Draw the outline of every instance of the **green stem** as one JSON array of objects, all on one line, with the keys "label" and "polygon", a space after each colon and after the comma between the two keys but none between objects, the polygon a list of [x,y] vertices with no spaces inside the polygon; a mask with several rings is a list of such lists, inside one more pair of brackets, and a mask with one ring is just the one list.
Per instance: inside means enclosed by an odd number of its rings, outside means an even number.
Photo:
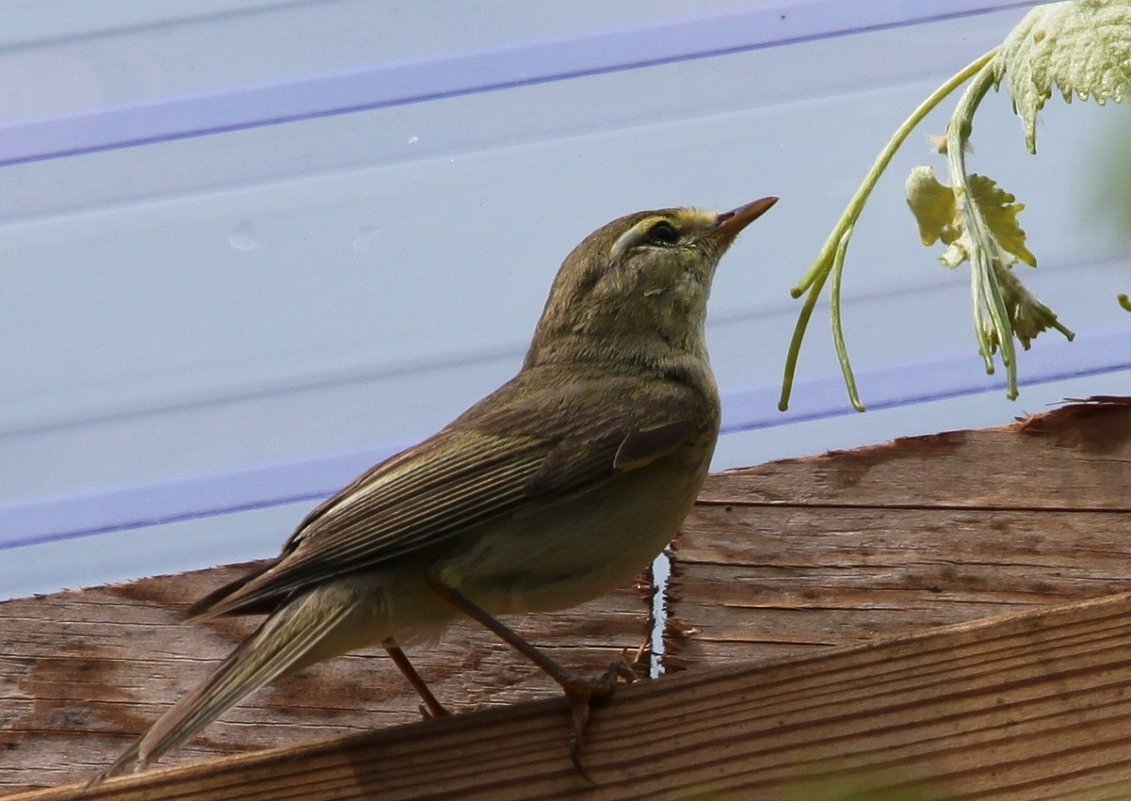
[{"label": "green stem", "polygon": [[979,57],[949,79],[924,100],[904,121],[896,130],[876,159],[865,178],[849,202],[814,262],[796,286],[791,289],[792,296],[796,298],[805,292],[816,279],[817,275],[828,271],[834,254],[847,230],[854,226],[871,192],[899,148],[917,125],[948,96],[966,81],[985,67],[996,53],[995,49]]},{"label": "green stem", "polygon": [[1017,372],[1013,329],[994,269],[996,254],[992,249],[992,240],[972,195],[965,163],[965,151],[972,127],[973,116],[982,100],[996,80],[993,67],[987,62],[963,94],[947,127],[947,153],[949,173],[955,199],[971,241],[971,283],[974,308],[974,321],[980,352],[983,356],[988,372],[993,372],[992,354],[994,343],[990,340],[983,324],[983,309],[988,313],[1007,374],[1007,398],[1017,398]]},{"label": "green stem", "polygon": [[[798,318],[787,355],[779,406],[782,411],[787,410],[802,341],[821,291],[835,262],[837,251],[841,253],[842,263],[852,231],[866,201],[896,152],[916,126],[948,96],[972,76],[977,74],[993,59],[996,49],[981,56],[946,81],[918,106],[898,128],[877,157],[865,178],[849,202],[836,225],[813,263],[797,285],[790,290],[793,298],[809,292]],[[842,337],[838,345],[838,354],[853,405],[860,408],[846,352]],[[840,315],[839,294],[833,313],[838,321]],[[834,322],[834,330],[839,329],[839,322]]]},{"label": "green stem", "polygon": [[840,310],[841,280],[845,255],[852,232],[851,227],[845,231],[835,252],[832,269],[819,277],[816,283],[812,285],[800,314],[788,349],[786,371],[778,407],[781,412],[787,410],[797,362],[804,334],[825,283],[831,273],[833,281],[831,292],[831,312],[834,343],[851,402],[855,410],[863,412],[865,408],[860,399],[850,363],[844,338]]},{"label": "green stem", "polygon": [[817,278],[816,282],[811,285],[809,292],[798,317],[788,350],[781,394],[779,399],[778,410],[787,411],[799,354],[805,331],[807,327],[829,273],[827,270]]},{"label": "green stem", "polygon": [[853,372],[851,366],[843,333],[841,309],[841,294],[843,267],[848,244],[854,229],[850,226],[844,233],[836,250],[831,273],[832,277],[831,296],[831,316],[834,344],[840,366],[851,403],[857,411],[862,412],[866,409],[860,399]]}]

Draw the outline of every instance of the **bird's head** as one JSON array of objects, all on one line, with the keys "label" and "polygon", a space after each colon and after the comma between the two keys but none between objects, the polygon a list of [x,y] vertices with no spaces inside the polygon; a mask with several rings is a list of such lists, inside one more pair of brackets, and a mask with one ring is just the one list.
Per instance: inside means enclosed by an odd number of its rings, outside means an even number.
[{"label": "bird's head", "polygon": [[615,220],[591,233],[566,257],[554,282],[525,363],[528,367],[551,361],[630,358],[638,352],[642,355],[667,348],[706,356],[703,331],[710,288],[718,262],[740,232],[778,200],[769,196],[721,214],[687,207],[638,212]]}]

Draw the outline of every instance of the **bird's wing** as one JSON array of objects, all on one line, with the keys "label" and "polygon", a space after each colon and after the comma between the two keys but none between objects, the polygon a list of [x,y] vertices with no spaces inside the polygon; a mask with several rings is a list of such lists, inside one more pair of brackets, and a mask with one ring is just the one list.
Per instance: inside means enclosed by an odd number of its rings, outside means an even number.
[{"label": "bird's wing", "polygon": [[532,392],[522,385],[522,374],[433,437],[373,467],[310,514],[287,543],[280,558],[259,572],[218,590],[193,607],[191,614],[216,614],[266,611],[285,594],[434,545],[470,527],[504,515],[526,516],[596,488],[622,471],[638,468],[676,448],[702,426],[716,424],[709,401],[687,385],[641,377],[607,378],[598,382],[576,381]]}]

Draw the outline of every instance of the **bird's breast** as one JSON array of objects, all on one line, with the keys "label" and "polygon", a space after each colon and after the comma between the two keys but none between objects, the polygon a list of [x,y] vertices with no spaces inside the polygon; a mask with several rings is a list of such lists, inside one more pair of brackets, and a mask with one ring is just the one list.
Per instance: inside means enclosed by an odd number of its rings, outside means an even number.
[{"label": "bird's breast", "polygon": [[713,430],[689,441],[687,445],[645,466],[619,475],[596,489],[535,514],[484,525],[467,541],[475,544],[446,560],[442,572],[446,579],[457,581],[461,589],[490,611],[499,614],[549,610],[573,606],[632,582],[672,539],[694,503],[707,472],[715,440]]}]

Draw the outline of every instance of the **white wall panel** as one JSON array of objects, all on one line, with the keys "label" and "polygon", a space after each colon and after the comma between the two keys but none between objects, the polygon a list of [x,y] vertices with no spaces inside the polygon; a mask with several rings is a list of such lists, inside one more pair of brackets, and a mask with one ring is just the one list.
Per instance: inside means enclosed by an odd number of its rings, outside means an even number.
[{"label": "white wall panel", "polygon": [[726,427],[715,465],[724,467],[952,427],[996,425],[1069,394],[1126,392],[1130,322],[1111,299],[1127,288],[1128,245],[1095,219],[1096,178],[1128,110],[1049,102],[1035,159],[1027,155],[1006,97],[988,97],[976,127],[972,162],[1029,205],[1021,218],[1042,265],[1027,282],[1080,336],[1073,346],[1043,335],[1021,359],[1022,400],[1006,402],[997,378],[983,377],[970,330],[966,274],[947,272],[920,243],[902,197],[903,177],[915,163],[944,164],[923,138],[945,125],[941,113],[900,154],[858,226],[846,275],[846,330],[866,401],[881,411],[849,416],[822,313],[815,318],[790,416],[773,410],[786,345],[799,306],[787,296],[890,132],[931,89],[1002,38],[1030,4],[982,2],[604,3],[433,3],[291,2],[199,3],[188,17],[180,4],[121,2],[94,16],[84,3],[6,2],[0,10],[0,343],[0,597],[269,554],[302,514],[294,502],[328,493],[377,456],[425,436],[514,371],[560,259],[592,227],[635,209],[687,203],[723,209],[769,193],[783,201],[747,232],[724,263],[712,301],[711,344],[726,403]]}]

